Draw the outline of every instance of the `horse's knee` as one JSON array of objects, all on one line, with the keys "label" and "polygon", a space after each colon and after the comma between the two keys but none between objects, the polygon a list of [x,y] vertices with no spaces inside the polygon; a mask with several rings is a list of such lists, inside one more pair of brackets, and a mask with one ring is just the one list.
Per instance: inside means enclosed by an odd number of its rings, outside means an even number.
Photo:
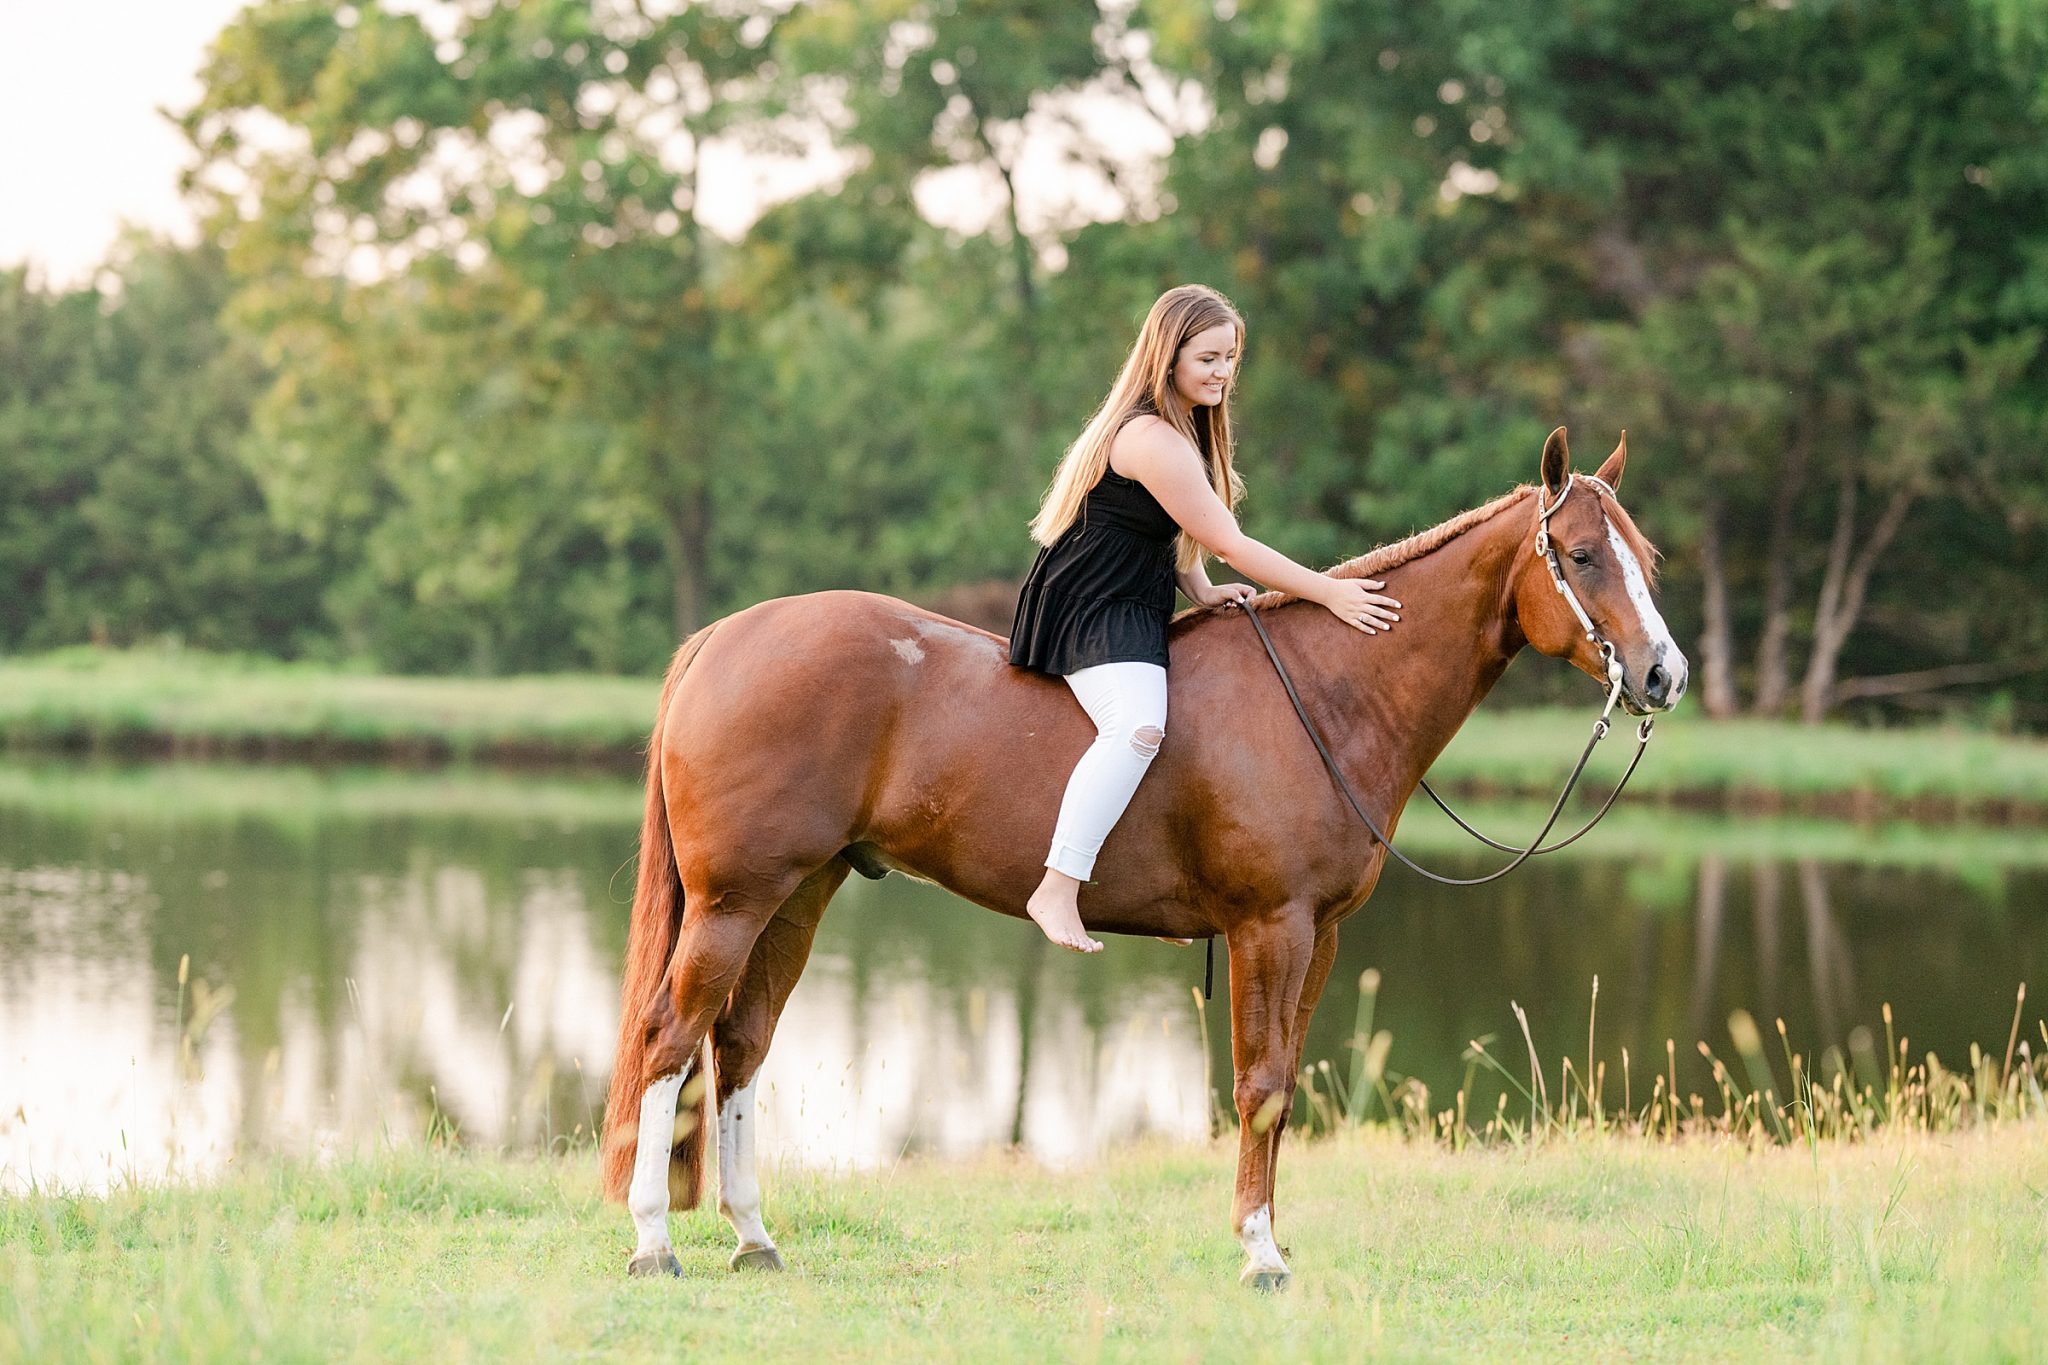
[{"label": "horse's knee", "polygon": [[1287,1076],[1263,1068],[1245,1074],[1238,1079],[1234,1089],[1234,1099],[1241,1118],[1256,1133],[1263,1134],[1282,1121],[1292,1097],[1293,1088]]}]

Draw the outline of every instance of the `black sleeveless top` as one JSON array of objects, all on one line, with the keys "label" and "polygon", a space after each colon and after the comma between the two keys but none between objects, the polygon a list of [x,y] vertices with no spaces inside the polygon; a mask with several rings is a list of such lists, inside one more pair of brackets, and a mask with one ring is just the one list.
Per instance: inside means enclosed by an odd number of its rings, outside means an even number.
[{"label": "black sleeveless top", "polygon": [[1040,549],[1022,588],[1011,630],[1010,663],[1061,676],[1102,663],[1132,661],[1167,666],[1166,628],[1176,597],[1174,546],[1180,527],[1142,484],[1107,469],[1089,492],[1073,524],[1051,545]]}]

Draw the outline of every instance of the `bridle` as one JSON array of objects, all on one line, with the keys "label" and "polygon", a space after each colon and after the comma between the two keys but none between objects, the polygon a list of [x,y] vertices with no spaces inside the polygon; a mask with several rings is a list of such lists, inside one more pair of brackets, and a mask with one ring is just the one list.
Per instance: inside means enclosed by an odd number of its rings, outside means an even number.
[{"label": "bridle", "polygon": [[1618,500],[1614,490],[1596,475],[1569,474],[1556,499],[1547,505],[1543,504],[1543,489],[1537,488],[1538,513],[1535,552],[1545,559],[1554,587],[1565,600],[1589,641],[1594,643],[1603,656],[1610,691],[1603,719],[1616,703],[1623,683],[1623,670],[1613,646],[1598,631],[1577,595],[1565,577],[1559,555],[1549,531],[1549,519],[1565,503],[1578,479],[1582,478]]},{"label": "bridle", "polygon": [[1465,831],[1495,850],[1515,854],[1511,862],[1481,877],[1449,878],[1422,867],[1396,848],[1360,802],[1311,719],[1256,610],[1246,601],[1238,603],[1254,626],[1298,716],[1335,783],[1355,814],[1393,857],[1424,878],[1446,885],[1470,886],[1488,883],[1512,872],[1530,857],[1556,852],[1579,840],[1601,821],[1614,804],[1639,763],[1652,733],[1654,716],[1645,716],[1637,729],[1637,746],[1623,775],[1597,812],[1577,832],[1546,846],[1543,842],[1555,825],[1593,751],[1609,731],[1611,713],[1619,699],[1623,684],[1623,669],[1613,645],[1601,635],[1566,578],[1549,527],[1550,518],[1562,507],[1579,478],[1614,496],[1613,489],[1596,476],[1571,473],[1556,498],[1545,505],[1541,488],[1537,489],[1538,519],[1534,550],[1545,559],[1555,588],[1565,599],[1589,641],[1594,642],[1604,659],[1609,685],[1605,706],[1594,724],[1593,731],[1541,830],[1525,848],[1502,843],[1480,832],[1451,809],[1424,778],[1420,784],[1431,800]]}]

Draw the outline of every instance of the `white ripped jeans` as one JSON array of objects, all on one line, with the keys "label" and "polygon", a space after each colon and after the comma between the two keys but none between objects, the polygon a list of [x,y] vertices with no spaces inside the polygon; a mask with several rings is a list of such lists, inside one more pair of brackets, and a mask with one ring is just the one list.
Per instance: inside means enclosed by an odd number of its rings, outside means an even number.
[{"label": "white ripped jeans", "polygon": [[1096,726],[1097,737],[1078,762],[1065,789],[1046,866],[1082,881],[1088,880],[1106,836],[1123,813],[1163,740],[1167,705],[1167,671],[1159,665],[1141,662],[1114,662],[1080,669],[1064,678]]}]

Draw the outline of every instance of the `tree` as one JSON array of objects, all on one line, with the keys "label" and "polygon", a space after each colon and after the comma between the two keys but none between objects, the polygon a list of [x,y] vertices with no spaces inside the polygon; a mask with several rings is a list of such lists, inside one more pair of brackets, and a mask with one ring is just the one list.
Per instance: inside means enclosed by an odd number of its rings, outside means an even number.
[{"label": "tree", "polygon": [[1640,48],[1635,27],[1593,29],[1568,66],[1600,74],[1576,99],[1591,149],[1607,149],[1629,170],[1615,208],[1610,250],[1633,319],[1591,331],[1585,375],[1617,401],[1641,392],[1695,453],[1688,485],[1698,508],[1707,701],[1719,713],[1735,707],[1731,560],[1763,567],[1747,584],[1761,604],[1754,642],[1754,709],[1775,714],[1797,697],[1802,716],[1817,722],[1843,697],[1839,664],[1869,605],[1873,584],[1915,511],[1974,488],[2026,447],[2013,439],[2042,413],[2041,298],[2043,178],[2029,90],[2011,77],[1970,3],[1744,10],[1738,38],[1719,40],[1733,68],[1694,55],[1717,39],[1723,11],[1663,7],[1660,23],[1693,42]]},{"label": "tree", "polygon": [[186,251],[136,238],[126,242],[99,284],[64,292],[42,290],[19,270],[0,277],[0,519],[0,647],[45,647],[95,640],[120,644],[167,637],[210,648],[292,655],[314,646],[322,630],[317,591],[322,566],[306,545],[275,526],[234,450],[263,377],[248,353],[228,339],[217,318],[228,287],[218,253],[204,247]]},{"label": "tree", "polygon": [[[347,387],[376,397],[386,454],[374,499],[418,504],[442,499],[440,482],[405,476],[421,465],[446,474],[490,506],[454,579],[473,578],[486,599],[540,519],[572,505],[596,521],[651,519],[670,562],[675,629],[693,630],[706,616],[713,468],[734,458],[723,433],[750,389],[728,360],[749,311],[720,275],[720,248],[706,224],[701,178],[710,149],[722,139],[769,135],[773,111],[756,103],[781,5],[692,6],[658,17],[638,7],[600,12],[569,0],[399,9],[266,0],[240,15],[218,39],[203,76],[205,92],[183,123],[202,161],[194,182],[212,197],[213,224],[248,283],[235,315],[250,330],[273,335],[282,379],[268,406],[294,449],[263,464],[281,502],[355,476],[333,471],[363,459],[363,422],[343,404],[298,402],[299,392]],[[382,320],[384,348],[360,346],[365,311]]]}]

